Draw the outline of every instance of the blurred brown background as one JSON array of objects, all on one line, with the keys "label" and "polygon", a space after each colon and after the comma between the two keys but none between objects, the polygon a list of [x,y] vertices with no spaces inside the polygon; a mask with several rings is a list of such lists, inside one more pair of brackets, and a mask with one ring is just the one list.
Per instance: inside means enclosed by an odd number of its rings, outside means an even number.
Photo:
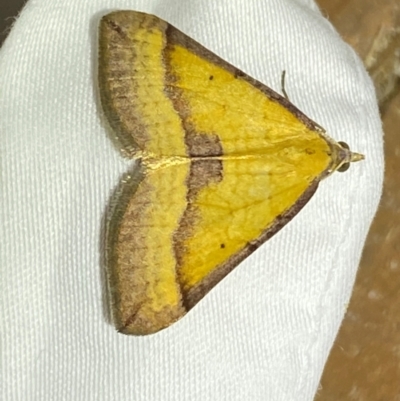
[{"label": "blurred brown background", "polygon": [[[370,231],[365,247],[351,301],[348,310],[326,366],[315,401],[400,401],[400,197],[400,45],[400,0],[316,0],[322,12],[332,23],[343,37],[356,51],[364,62],[374,81],[381,109],[385,138],[385,147],[386,169],[383,195],[380,207]],[[26,0],[0,0],[0,44],[4,39],[12,22]]]},{"label": "blurred brown background", "polygon": [[400,63],[400,0],[316,0],[325,16],[331,21],[346,42],[354,48],[364,62],[375,84],[381,112],[385,137],[385,173],[384,190],[379,209],[368,236],[352,296],[347,312],[325,368],[315,401],[336,401],[340,400],[369,401],[400,401],[400,395],[400,136],[400,96],[399,85]]},{"label": "blurred brown background", "polygon": [[18,14],[27,0],[0,0],[0,46],[7,35],[13,20]]}]

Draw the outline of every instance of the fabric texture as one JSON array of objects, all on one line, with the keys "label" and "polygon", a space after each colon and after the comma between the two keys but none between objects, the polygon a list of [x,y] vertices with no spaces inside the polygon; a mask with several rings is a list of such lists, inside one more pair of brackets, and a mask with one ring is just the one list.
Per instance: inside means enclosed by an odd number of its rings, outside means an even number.
[{"label": "fabric texture", "polygon": [[[182,1],[178,0],[29,0],[0,51],[0,144],[1,160],[0,255],[1,365],[0,400],[110,401],[281,400],[312,400],[328,355],[348,303],[364,241],[380,197],[383,167],[382,132],[373,87],[357,55],[346,45],[311,0],[219,0]],[[142,338],[118,334],[110,322],[104,267],[103,245],[106,207],[118,180],[134,161],[123,159],[106,134],[97,92],[97,28],[101,16],[115,9],[133,9],[155,14],[172,24],[242,70],[279,92],[282,69],[286,71],[286,89],[292,102],[325,128],[333,138],[347,142],[354,151],[366,154],[366,160],[352,166],[347,173],[337,173],[322,183],[316,194],[295,219],[231,273],[182,320],[162,332]]]}]

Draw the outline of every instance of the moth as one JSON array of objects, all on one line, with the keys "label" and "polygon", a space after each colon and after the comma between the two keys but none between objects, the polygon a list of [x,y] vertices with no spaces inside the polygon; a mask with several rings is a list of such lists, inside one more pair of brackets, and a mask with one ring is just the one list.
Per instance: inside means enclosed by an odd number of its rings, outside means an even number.
[{"label": "moth", "polygon": [[106,255],[114,321],[118,331],[127,334],[145,335],[164,329],[182,317],[237,265],[290,221],[314,194],[320,181],[337,171],[346,170],[350,163],[364,159],[361,154],[351,152],[347,145],[329,138],[324,129],[305,115],[285,98],[220,58],[174,27],[156,16],[134,11],[117,11],[102,17],[99,28],[99,59],[98,82],[102,108],[123,155],[137,160],[135,168],[123,177],[112,199],[107,229]]}]

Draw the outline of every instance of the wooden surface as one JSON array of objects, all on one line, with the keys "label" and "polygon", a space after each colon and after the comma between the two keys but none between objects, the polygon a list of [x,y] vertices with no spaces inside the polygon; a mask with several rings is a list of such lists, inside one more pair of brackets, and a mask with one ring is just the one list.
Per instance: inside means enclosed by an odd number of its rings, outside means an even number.
[{"label": "wooden surface", "polygon": [[381,107],[385,140],[385,174],[384,191],[380,206],[366,242],[363,255],[349,307],[325,368],[315,401],[393,401],[400,400],[400,128],[400,95],[399,91],[400,55],[400,0],[317,0],[320,8],[342,36],[356,51],[364,62],[374,81]]}]

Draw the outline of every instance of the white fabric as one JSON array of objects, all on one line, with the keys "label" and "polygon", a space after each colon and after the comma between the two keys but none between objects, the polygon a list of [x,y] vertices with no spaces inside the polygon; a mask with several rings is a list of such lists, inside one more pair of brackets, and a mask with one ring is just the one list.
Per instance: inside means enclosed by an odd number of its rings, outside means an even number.
[{"label": "white fabric", "polygon": [[[354,52],[344,43],[311,0],[191,0],[29,0],[0,52],[1,205],[0,210],[1,328],[0,400],[100,401],[293,400],[312,400],[328,355],[348,302],[364,241],[380,196],[383,166],[381,125],[371,82]],[[238,267],[183,319],[160,333],[143,338],[118,334],[109,322],[102,250],[105,208],[119,178],[133,162],[122,158],[113,146],[101,122],[96,86],[97,28],[100,17],[114,9],[134,9],[158,15],[265,84],[280,92],[281,71],[286,69],[286,89],[293,103],[328,130],[333,138],[347,142],[353,150],[366,154],[366,161],[355,164],[344,174],[337,173],[322,183],[315,196],[292,222]]]}]

